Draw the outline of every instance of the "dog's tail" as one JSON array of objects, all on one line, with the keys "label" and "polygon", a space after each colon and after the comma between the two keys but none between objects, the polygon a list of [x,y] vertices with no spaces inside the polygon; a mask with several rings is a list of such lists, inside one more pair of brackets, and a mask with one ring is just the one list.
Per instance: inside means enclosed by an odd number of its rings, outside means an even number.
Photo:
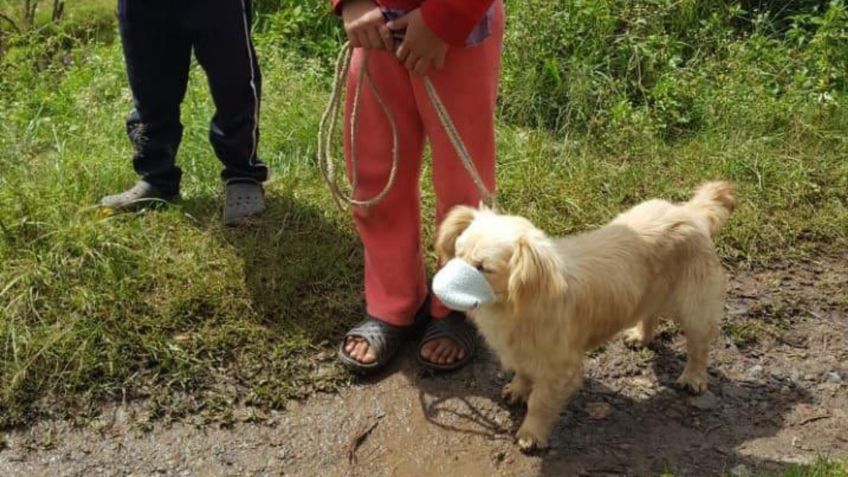
[{"label": "dog's tail", "polygon": [[693,197],[686,205],[690,209],[706,221],[707,226],[710,236],[715,236],[726,221],[733,210],[735,206],[734,192],[735,188],[732,183],[721,181],[707,183],[698,188]]}]

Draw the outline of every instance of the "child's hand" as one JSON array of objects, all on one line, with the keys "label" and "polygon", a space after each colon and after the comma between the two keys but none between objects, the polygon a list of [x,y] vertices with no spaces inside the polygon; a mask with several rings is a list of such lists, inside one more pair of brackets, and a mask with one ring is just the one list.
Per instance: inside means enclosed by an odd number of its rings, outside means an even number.
[{"label": "child's hand", "polygon": [[421,76],[425,76],[431,65],[438,69],[442,69],[449,46],[440,38],[424,23],[419,9],[415,9],[399,19],[389,22],[388,28],[392,30],[401,30],[406,29],[404,40],[398,48],[396,54],[399,60],[404,63],[406,68]]},{"label": "child's hand", "polygon": [[382,13],[377,5],[371,0],[345,0],[342,4],[342,16],[345,30],[351,46],[369,49],[385,49],[391,52],[394,48],[394,42],[391,32],[387,27]]}]

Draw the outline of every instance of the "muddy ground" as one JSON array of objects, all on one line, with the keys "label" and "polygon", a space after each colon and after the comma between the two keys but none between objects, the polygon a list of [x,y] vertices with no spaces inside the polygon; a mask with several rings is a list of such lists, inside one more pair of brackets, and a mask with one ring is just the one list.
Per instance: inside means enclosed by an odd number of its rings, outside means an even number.
[{"label": "muddy ground", "polygon": [[334,395],[317,395],[282,412],[262,414],[258,422],[251,422],[254,410],[237,410],[241,422],[229,427],[158,423],[144,431],[135,422],[136,405],[110,407],[83,429],[64,422],[42,422],[29,429],[10,432],[0,444],[0,476],[204,476],[208,475],[305,476],[497,476],[654,475],[667,471],[680,475],[744,475],[757,471],[777,472],[794,463],[806,463],[820,456],[848,456],[848,256],[777,265],[765,270],[735,271],[723,335],[712,352],[709,393],[696,398],[674,388],[673,381],[684,366],[683,336],[668,326],[649,349],[631,350],[617,340],[588,358],[586,382],[582,391],[563,412],[549,451],[530,456],[521,454],[511,440],[524,411],[506,406],[497,396],[506,380],[493,357],[485,352],[472,365],[454,375],[424,376],[416,365],[411,344],[392,369]]}]

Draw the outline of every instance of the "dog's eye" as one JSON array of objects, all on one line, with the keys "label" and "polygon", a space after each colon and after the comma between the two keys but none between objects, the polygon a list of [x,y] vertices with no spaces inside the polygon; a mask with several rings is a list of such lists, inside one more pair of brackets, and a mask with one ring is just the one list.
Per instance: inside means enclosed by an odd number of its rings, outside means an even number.
[{"label": "dog's eye", "polygon": [[476,269],[482,273],[488,273],[488,270],[484,267],[483,263],[480,263],[476,265]]}]

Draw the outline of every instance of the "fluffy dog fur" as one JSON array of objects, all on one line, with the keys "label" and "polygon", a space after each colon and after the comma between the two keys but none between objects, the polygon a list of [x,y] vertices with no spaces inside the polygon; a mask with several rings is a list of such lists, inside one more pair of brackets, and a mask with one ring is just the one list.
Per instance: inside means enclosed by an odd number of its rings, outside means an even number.
[{"label": "fluffy dog fur", "polygon": [[725,300],[726,277],[711,241],[734,208],[733,186],[722,181],[703,185],[689,202],[676,204],[661,200],[649,200],[620,215],[603,228],[571,237],[551,239],[524,218],[499,214],[489,209],[453,208],[441,226],[436,246],[443,261],[457,257],[482,270],[495,292],[496,302],[468,313],[506,370],[516,373],[502,393],[509,402],[526,402],[529,410],[517,434],[519,446],[525,450],[546,446],[549,434],[569,396],[581,385],[584,354],[625,329],[627,339],[646,345],[653,337],[659,316],[675,320],[686,334],[687,364],[677,383],[699,394],[706,389],[709,345],[717,334]]}]

